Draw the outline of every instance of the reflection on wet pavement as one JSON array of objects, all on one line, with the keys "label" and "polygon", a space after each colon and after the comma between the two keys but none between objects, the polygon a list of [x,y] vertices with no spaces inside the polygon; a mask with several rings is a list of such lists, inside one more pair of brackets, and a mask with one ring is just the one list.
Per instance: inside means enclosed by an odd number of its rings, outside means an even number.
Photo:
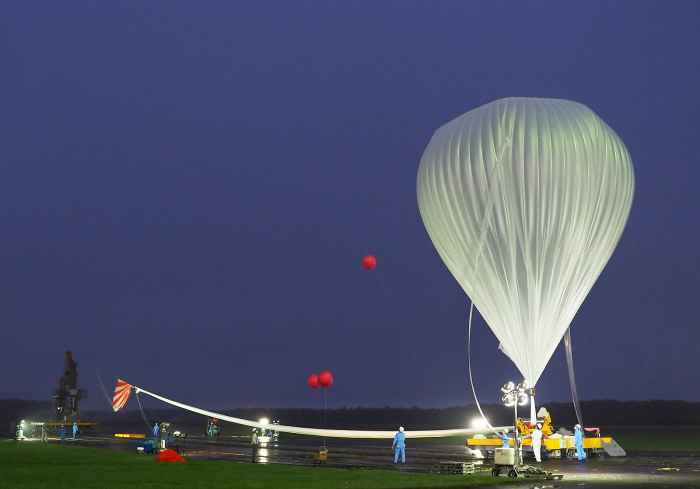
[{"label": "reflection on wet pavement", "polygon": [[[592,458],[582,462],[566,459],[546,459],[538,466],[545,470],[565,475],[563,480],[554,482],[534,482],[530,485],[518,486],[542,489],[562,489],[578,487],[582,488],[685,487],[700,488],[700,458],[696,455],[658,456],[635,456],[616,458]],[[447,444],[435,444],[417,441],[407,444],[406,455],[406,467],[395,468],[390,440],[385,444],[372,440],[327,440],[328,458],[327,463],[328,467],[385,470],[402,470],[419,473],[440,473],[439,464],[443,461],[473,462],[477,471],[491,472],[491,461],[478,459],[468,455],[464,446]],[[251,449],[249,436],[230,436],[212,439],[204,436],[191,436],[186,439],[185,455],[190,458],[209,457],[242,462],[250,462]],[[258,450],[258,462],[293,465],[314,465],[314,454],[320,450],[320,440],[300,437],[283,437],[276,443],[270,443]],[[85,437],[82,444],[115,449],[136,451],[137,442],[133,440],[114,438],[106,436]],[[526,460],[526,463],[535,465],[534,460]]]}]

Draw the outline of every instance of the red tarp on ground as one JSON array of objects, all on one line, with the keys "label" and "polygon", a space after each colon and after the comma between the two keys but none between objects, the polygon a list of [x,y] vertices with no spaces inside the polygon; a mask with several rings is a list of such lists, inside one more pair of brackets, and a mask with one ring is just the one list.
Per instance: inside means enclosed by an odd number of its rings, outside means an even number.
[{"label": "red tarp on ground", "polygon": [[166,449],[157,456],[155,460],[159,462],[185,462],[187,461],[174,451],[170,449]]}]

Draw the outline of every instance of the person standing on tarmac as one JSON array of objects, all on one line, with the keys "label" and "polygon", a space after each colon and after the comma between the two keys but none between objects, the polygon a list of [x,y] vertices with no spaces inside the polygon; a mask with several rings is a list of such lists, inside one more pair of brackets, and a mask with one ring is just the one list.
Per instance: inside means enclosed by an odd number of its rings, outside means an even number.
[{"label": "person standing on tarmac", "polygon": [[74,422],[72,430],[73,430],[73,439],[75,440],[78,429],[77,424]]},{"label": "person standing on tarmac", "polygon": [[251,438],[252,452],[252,463],[256,463],[256,457],[259,444],[258,433],[257,428],[253,428],[253,434]]},{"label": "person standing on tarmac", "polygon": [[46,424],[44,424],[42,425],[41,434],[41,441],[42,443],[46,443],[47,441],[47,429]]},{"label": "person standing on tarmac", "polygon": [[61,443],[65,443],[66,431],[66,429],[64,425],[62,423],[60,430],[60,435]]},{"label": "person standing on tarmac", "polygon": [[586,455],[583,446],[583,433],[580,425],[576,424],[574,428],[575,430],[575,444],[577,452],[577,456],[579,461],[586,459]]},{"label": "person standing on tarmac", "polygon": [[509,448],[510,445],[510,441],[508,435],[508,429],[503,429],[501,439],[502,437],[502,448]]},{"label": "person standing on tarmac", "polygon": [[538,423],[535,428],[531,434],[532,446],[536,461],[539,463],[541,462],[541,443],[543,435],[541,429],[541,425]]},{"label": "person standing on tarmac", "polygon": [[395,448],[395,457],[394,464],[396,464],[398,460],[399,454],[401,454],[402,464],[405,465],[405,440],[406,436],[404,432],[404,428],[400,427],[398,432],[395,436],[393,441],[392,448],[396,447]]},{"label": "person standing on tarmac", "polygon": [[157,439],[159,432],[160,429],[158,423],[156,422],[154,425],[153,430],[153,434]]}]

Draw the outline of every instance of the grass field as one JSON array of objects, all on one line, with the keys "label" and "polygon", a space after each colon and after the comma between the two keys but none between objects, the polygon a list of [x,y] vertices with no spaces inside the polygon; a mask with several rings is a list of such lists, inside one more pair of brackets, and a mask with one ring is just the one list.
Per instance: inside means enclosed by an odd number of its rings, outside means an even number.
[{"label": "grass field", "polygon": [[497,484],[522,483],[527,481],[503,477],[495,478],[490,475],[447,476],[428,474],[414,474],[389,471],[336,469],[325,467],[302,467],[255,464],[206,459],[192,459],[185,463],[158,463],[151,457],[137,453],[57,444],[42,444],[38,442],[18,442],[11,440],[0,440],[0,488],[119,488],[132,487],[153,489],[160,488],[245,488],[256,489],[279,488],[297,489],[363,488],[372,489],[390,488],[479,487]]},{"label": "grass field", "polygon": [[641,428],[612,428],[602,430],[603,436],[612,436],[626,451],[649,452],[700,452],[700,428],[695,427],[689,428],[654,428],[645,427]]}]

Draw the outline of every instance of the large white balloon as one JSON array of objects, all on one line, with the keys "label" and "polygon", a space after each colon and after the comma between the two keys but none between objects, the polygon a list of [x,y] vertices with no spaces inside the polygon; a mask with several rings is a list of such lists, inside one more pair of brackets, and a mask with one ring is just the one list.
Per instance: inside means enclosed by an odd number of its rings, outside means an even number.
[{"label": "large white balloon", "polygon": [[576,102],[551,99],[507,98],[490,103],[467,113],[436,130],[421,160],[417,183],[418,201],[423,221],[439,254],[501,343],[501,347],[532,387],[536,383],[583,301],[609,259],[621,236],[630,212],[634,190],[634,175],[630,157],[623,143],[614,131],[588,108]]}]

